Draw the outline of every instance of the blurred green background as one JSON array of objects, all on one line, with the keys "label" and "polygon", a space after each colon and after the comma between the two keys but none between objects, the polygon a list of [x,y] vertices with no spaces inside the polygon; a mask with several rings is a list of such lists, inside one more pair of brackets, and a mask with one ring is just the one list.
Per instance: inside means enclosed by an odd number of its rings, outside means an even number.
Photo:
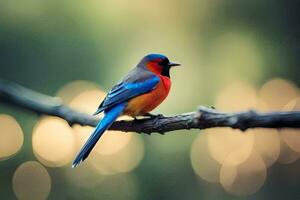
[{"label": "blurred green background", "polygon": [[[227,85],[240,85],[244,83],[254,91],[256,100],[264,97],[263,88],[271,80],[280,81],[279,85],[271,85],[272,100],[276,101],[281,96],[288,96],[288,100],[280,101],[281,105],[267,110],[283,108],[289,100],[298,97],[300,81],[299,55],[300,49],[299,2],[295,0],[282,1],[276,0],[250,0],[242,1],[234,0],[220,1],[214,0],[168,1],[140,1],[104,0],[70,1],[66,0],[38,1],[33,0],[19,1],[0,1],[0,78],[10,80],[45,94],[56,96],[64,86],[78,80],[84,80],[82,87],[87,86],[107,91],[147,53],[161,53],[166,55],[172,60],[181,63],[183,67],[175,69],[170,73],[173,81],[171,93],[167,99],[154,113],[162,113],[168,115],[193,111],[199,105],[229,105],[228,110],[234,110],[231,104],[237,104],[250,98],[248,93],[236,96],[235,92],[226,92]],[[159,134],[135,136],[142,146],[135,150],[141,152],[135,166],[129,169],[106,175],[90,168],[71,170],[70,166],[75,150],[64,165],[52,167],[35,154],[32,147],[33,130],[39,120],[39,116],[0,104],[0,114],[6,114],[13,117],[21,127],[24,141],[16,154],[4,158],[0,162],[0,199],[38,199],[42,198],[55,199],[238,199],[298,199],[300,195],[300,173],[299,149],[293,149],[286,138],[280,140],[280,156],[285,158],[282,141],[287,143],[296,157],[281,164],[276,163],[268,168],[262,184],[255,192],[236,193],[218,183],[212,183],[199,177],[192,166],[191,149],[194,142],[201,132],[194,130],[173,132],[163,136]],[[28,161],[36,161],[40,163],[29,163],[30,173],[17,175],[18,167]],[[35,190],[28,185],[28,192],[35,196],[28,197],[21,185],[37,181]],[[219,98],[225,92],[230,100],[226,103]],[[261,107],[247,104],[237,108],[242,109]],[[5,131],[6,123],[0,121],[0,133]],[[102,99],[93,97],[93,101],[100,103]],[[34,178],[39,169],[41,178]],[[92,107],[87,112],[91,113],[97,107]],[[247,91],[243,86],[237,91]],[[133,151],[129,155],[134,157],[137,153]],[[0,136],[3,142],[6,137]],[[113,142],[110,146],[118,144]]]}]

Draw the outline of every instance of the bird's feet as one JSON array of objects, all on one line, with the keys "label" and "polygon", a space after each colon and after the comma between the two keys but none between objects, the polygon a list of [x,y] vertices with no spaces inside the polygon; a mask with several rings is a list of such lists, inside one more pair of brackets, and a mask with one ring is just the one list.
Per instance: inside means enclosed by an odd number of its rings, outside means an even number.
[{"label": "bird's feet", "polygon": [[165,117],[161,114],[157,114],[157,115],[149,113],[147,113],[142,116],[149,117],[151,119],[157,119]]},{"label": "bird's feet", "polygon": [[153,124],[155,128],[156,127],[158,130],[157,132],[161,134],[163,134],[165,133],[161,130],[162,126],[159,121],[161,121],[159,120],[165,117],[161,114],[153,115],[155,114],[148,113],[145,115],[143,116],[150,117],[148,118],[153,120]]},{"label": "bird's feet", "polygon": [[133,121],[131,122],[137,122],[139,119],[137,117],[133,117]]}]

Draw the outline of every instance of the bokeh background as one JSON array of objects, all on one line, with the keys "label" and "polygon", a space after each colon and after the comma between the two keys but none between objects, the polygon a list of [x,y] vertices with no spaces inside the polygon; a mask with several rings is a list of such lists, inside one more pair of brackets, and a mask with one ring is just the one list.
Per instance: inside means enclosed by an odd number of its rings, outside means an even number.
[{"label": "bokeh background", "polygon": [[[299,91],[300,81],[299,55],[300,51],[299,4],[296,0],[281,1],[277,0],[197,0],[183,1],[175,0],[157,1],[89,0],[83,1],[53,0],[41,1],[31,0],[21,1],[0,1],[0,78],[10,80],[49,95],[61,97],[65,103],[75,109],[89,113],[93,113],[109,89],[147,53],[164,53],[172,60],[180,62],[183,67],[174,69],[171,74],[173,81],[171,93],[165,102],[154,112],[169,115],[192,111],[199,105],[212,105],[223,111],[242,111],[250,108],[263,111],[300,109]],[[77,126],[71,127],[61,119],[45,116],[39,117],[34,114],[0,104],[0,199],[145,199],[289,199],[300,199],[300,134],[298,130],[290,129],[275,130],[269,129],[256,129],[243,132],[224,128],[204,130],[177,131],[163,135],[141,135],[134,133],[107,132],[98,144],[89,159],[76,169],[71,169],[70,164],[75,155],[93,128]]]}]

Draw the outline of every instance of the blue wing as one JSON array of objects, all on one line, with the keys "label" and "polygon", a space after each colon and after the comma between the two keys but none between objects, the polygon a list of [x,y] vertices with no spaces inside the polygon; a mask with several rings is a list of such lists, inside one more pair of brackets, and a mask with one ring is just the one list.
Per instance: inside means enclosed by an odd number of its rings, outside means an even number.
[{"label": "blue wing", "polygon": [[120,82],[112,88],[104,100],[100,105],[98,109],[95,113],[96,114],[97,114],[110,108],[118,104],[126,101],[136,96],[147,93],[154,89],[160,80],[160,78],[154,74],[152,73],[142,73],[138,71],[135,70],[130,73],[124,80]]}]

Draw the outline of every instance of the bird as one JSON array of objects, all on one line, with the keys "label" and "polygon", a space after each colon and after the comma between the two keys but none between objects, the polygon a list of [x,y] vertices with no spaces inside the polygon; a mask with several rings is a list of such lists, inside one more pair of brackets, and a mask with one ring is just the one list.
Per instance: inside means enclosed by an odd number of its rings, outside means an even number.
[{"label": "bird", "polygon": [[168,95],[171,87],[170,73],[170,69],[175,66],[180,66],[180,63],[170,62],[168,58],[161,54],[150,54],[143,57],[137,65],[120,81],[110,90],[98,108],[94,115],[104,112],[104,116],[98,124],[82,148],[77,155],[72,164],[73,169],[86,159],[100,138],[103,134],[119,116],[126,115],[135,118],[138,116],[143,116],[156,117],[152,114],[150,112],[162,103]]}]

